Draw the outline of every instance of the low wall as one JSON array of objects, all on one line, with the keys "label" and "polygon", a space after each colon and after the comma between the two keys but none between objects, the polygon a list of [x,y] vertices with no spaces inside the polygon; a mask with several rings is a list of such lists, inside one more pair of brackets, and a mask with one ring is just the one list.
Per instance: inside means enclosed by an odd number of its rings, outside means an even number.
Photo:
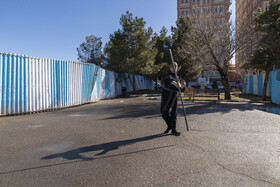
[{"label": "low wall", "polygon": [[[83,104],[109,98],[113,98],[122,94],[122,87],[126,87],[128,91],[132,91],[132,75],[128,74],[125,74],[126,79],[121,82],[116,82],[117,73],[105,70],[96,65],[77,62],[49,59],[2,53],[0,53],[0,115],[5,115],[25,113],[56,109]],[[154,82],[146,79],[145,77],[136,75],[136,90],[147,89],[154,89]]]},{"label": "low wall", "polygon": [[[261,96],[263,92],[263,85],[265,76],[264,74],[261,74],[257,75],[251,75],[246,77],[245,80],[245,93],[248,94],[258,95]],[[272,71],[269,76],[269,81],[267,91],[267,95],[271,97],[273,103],[280,104],[280,70],[274,70],[276,71]]]}]

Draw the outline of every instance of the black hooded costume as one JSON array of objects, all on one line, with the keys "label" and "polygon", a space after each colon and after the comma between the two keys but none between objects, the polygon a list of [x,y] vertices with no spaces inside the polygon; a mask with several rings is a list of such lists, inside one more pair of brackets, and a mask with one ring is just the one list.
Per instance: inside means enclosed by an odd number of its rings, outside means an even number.
[{"label": "black hooded costume", "polygon": [[[171,131],[172,129],[172,133],[177,133],[176,128],[177,108],[177,91],[179,91],[177,87],[177,81],[174,73],[170,72],[164,76],[163,85],[162,95],[161,102],[161,110],[162,116],[165,121],[167,125],[167,130],[163,133],[168,133],[170,129]],[[181,88],[182,93],[185,89],[186,88]]]}]

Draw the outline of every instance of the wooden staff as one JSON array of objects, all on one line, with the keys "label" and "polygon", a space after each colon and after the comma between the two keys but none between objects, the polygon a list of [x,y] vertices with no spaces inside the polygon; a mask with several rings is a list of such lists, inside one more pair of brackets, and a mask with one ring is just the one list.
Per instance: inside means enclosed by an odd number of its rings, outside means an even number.
[{"label": "wooden staff", "polygon": [[187,131],[189,131],[188,123],[187,121],[186,114],[184,106],[183,101],[181,94],[181,88],[179,86],[179,80],[177,75],[176,68],[175,66],[173,57],[171,49],[169,49],[170,55],[171,55],[171,59],[175,75],[175,76],[179,90],[179,94],[181,101],[184,113],[185,120],[186,124]]}]

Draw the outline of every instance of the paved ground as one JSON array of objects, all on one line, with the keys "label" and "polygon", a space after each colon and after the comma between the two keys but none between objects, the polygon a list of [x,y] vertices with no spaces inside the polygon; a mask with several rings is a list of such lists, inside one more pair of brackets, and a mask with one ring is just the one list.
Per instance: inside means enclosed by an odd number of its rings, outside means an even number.
[{"label": "paved ground", "polygon": [[[183,132],[179,138],[171,135],[165,136],[159,134],[165,130],[165,126],[159,114],[159,101],[147,101],[142,97],[137,98],[119,99],[101,101],[97,103],[58,111],[31,115],[0,118],[0,186],[122,186],[237,186],[280,186],[280,115],[269,113],[256,109],[251,105],[240,103],[186,103],[190,132],[186,132],[184,118],[179,114],[178,119],[178,130]],[[183,114],[180,108],[179,113]]]}]

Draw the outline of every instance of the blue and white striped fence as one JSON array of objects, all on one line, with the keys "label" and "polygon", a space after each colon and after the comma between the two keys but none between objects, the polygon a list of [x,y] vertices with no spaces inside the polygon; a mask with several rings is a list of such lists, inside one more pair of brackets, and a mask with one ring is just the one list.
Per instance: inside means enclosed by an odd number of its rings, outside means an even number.
[{"label": "blue and white striped fence", "polygon": [[[95,65],[77,62],[56,60],[51,59],[31,57],[19,55],[0,53],[0,115],[5,115],[25,113],[55,109],[78,105],[90,102],[95,102],[101,99],[113,98],[122,94],[122,87],[126,87],[128,91],[132,91],[132,76],[129,74],[124,74],[128,77],[124,81],[120,83],[116,81],[117,75],[116,73],[102,69]],[[154,88],[154,82],[146,79],[145,77],[136,75],[136,88],[137,90]]]},{"label": "blue and white striped fence", "polygon": [[[251,75],[246,77],[245,80],[245,93],[248,94],[258,95],[261,96],[263,92],[263,85],[265,76],[264,74],[261,74],[257,75]],[[269,76],[269,81],[267,91],[267,95],[271,97],[273,103],[280,104],[280,79],[279,81],[280,70],[275,70],[277,71],[272,71]]]}]

